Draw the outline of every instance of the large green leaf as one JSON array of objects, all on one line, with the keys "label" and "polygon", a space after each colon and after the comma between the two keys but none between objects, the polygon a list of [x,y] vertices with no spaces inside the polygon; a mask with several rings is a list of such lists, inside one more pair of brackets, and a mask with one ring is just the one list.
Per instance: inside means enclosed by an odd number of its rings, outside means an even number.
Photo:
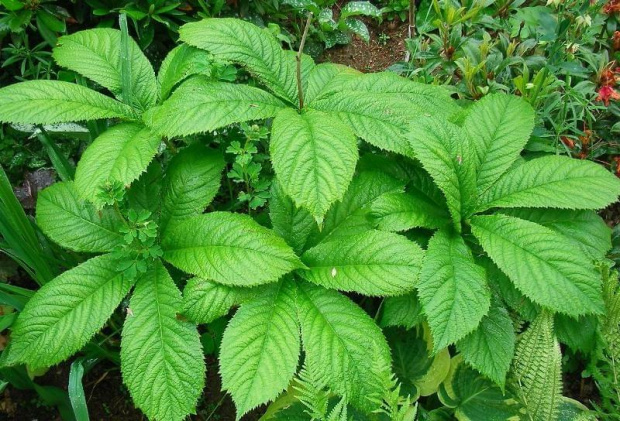
[{"label": "large green leaf", "polygon": [[451,360],[450,372],[439,390],[438,396],[441,402],[448,407],[454,408],[456,419],[460,421],[520,421],[519,407],[510,395],[505,395],[499,387],[479,374],[464,363],[461,356],[457,356]]},{"label": "large green leaf", "polygon": [[471,145],[475,152],[477,180],[477,188],[479,192],[485,192],[510,167],[518,157],[525,146],[534,127],[534,112],[530,105],[521,98],[509,95],[497,94],[486,96],[471,107],[463,124],[463,129],[469,136],[471,140]]},{"label": "large green leaf", "polygon": [[157,79],[160,86],[160,96],[162,100],[167,99],[175,87],[180,83],[192,75],[201,74],[206,76],[210,76],[213,68],[213,60],[207,52],[185,44],[176,47],[170,51],[162,63],[158,72]]},{"label": "large green leaf", "polygon": [[379,230],[387,231],[403,231],[418,227],[435,229],[447,226],[450,222],[450,216],[445,208],[440,207],[436,204],[430,201],[424,196],[419,195],[414,192],[397,192],[383,195],[372,204],[371,211],[371,215]]},{"label": "large green leaf", "polygon": [[352,130],[355,134],[371,144],[385,150],[399,153],[406,156],[412,156],[411,148],[404,136],[410,119],[410,107],[409,103],[394,97],[391,101],[381,100],[381,95],[365,92],[338,91],[323,95],[307,106],[311,109],[322,111],[343,123]]},{"label": "large green leaf", "polygon": [[218,318],[227,314],[233,305],[238,304],[244,295],[239,287],[234,287],[199,278],[192,278],[187,283],[183,292],[183,314],[196,323],[209,323]]},{"label": "large green leaf", "polygon": [[160,161],[154,160],[136,181],[132,183],[130,187],[126,192],[126,197],[130,207],[136,210],[146,210],[154,214],[155,218],[159,214],[159,210],[161,206],[161,181],[163,176],[163,172]]},{"label": "large green leaf", "polygon": [[273,231],[281,237],[299,254],[304,250],[310,234],[316,229],[316,224],[313,218],[307,210],[302,208],[297,208],[293,202],[284,192],[277,178],[272,184],[271,194],[271,198],[269,202],[269,214],[273,229]]},{"label": "large green leaf", "polygon": [[299,326],[296,314],[296,288],[291,281],[286,280],[269,291],[242,305],[229,324],[223,336],[220,355],[220,368],[223,388],[230,392],[237,408],[237,419],[253,408],[274,399],[287,387],[297,368],[300,352],[300,339]]},{"label": "large green leaf", "polygon": [[442,121],[435,118],[422,117],[415,120],[410,127],[409,138],[416,156],[444,194],[457,231],[460,231],[460,224],[476,194],[474,164],[474,153],[470,145],[470,140],[460,128],[446,121]]},{"label": "large green leaf", "polygon": [[201,277],[229,285],[249,286],[277,281],[280,276],[303,266],[295,254],[282,238],[257,223],[249,216],[222,212],[215,212],[192,217],[171,226],[166,231],[162,243],[165,259],[180,269]]},{"label": "large green leaf", "polygon": [[332,63],[323,63],[314,67],[309,74],[307,88],[304,93],[304,98],[307,103],[312,103],[316,97],[320,97],[323,93],[335,90],[341,85],[342,75],[355,75],[359,76],[363,74],[350,67],[344,65]]},{"label": "large green leaf", "polygon": [[296,64],[293,55],[285,54],[279,43],[267,29],[262,29],[251,23],[236,19],[222,18],[218,19],[212,18],[184,25],[179,31],[181,40],[193,46],[207,50],[220,59],[234,62],[243,66],[278,96],[286,100],[297,106],[298,98],[296,80]]},{"label": "large green leaf", "polygon": [[[109,28],[95,28],[60,37],[52,55],[58,65],[69,69],[78,72],[102,86],[120,98],[122,90],[121,63],[121,31]],[[130,64],[131,95],[136,99],[140,107],[145,110],[155,105],[158,96],[156,79],[152,66],[137,44],[133,39],[129,39],[129,57],[125,58]],[[126,98],[124,102],[128,102],[132,99]]]},{"label": "large green leaf", "polygon": [[83,86],[71,83],[59,81],[38,80],[18,83],[0,89],[0,122],[39,124],[47,124],[112,118],[137,119],[136,115],[132,108],[115,100]]},{"label": "large green leaf", "polygon": [[371,170],[365,170],[355,175],[342,199],[332,205],[326,215],[322,229],[315,231],[309,240],[309,245],[315,245],[321,242],[331,241],[332,239],[343,238],[353,235],[361,234],[373,228],[373,224],[369,216],[373,203],[384,194],[393,192],[402,191],[403,183],[381,171]]},{"label": "large green leaf", "polygon": [[36,216],[37,223],[44,233],[57,243],[66,248],[81,252],[101,252],[110,251],[124,242],[119,230],[123,226],[123,222],[110,208],[98,210],[91,204],[79,199],[72,182],[55,183],[38,194]]},{"label": "large green leaf", "polygon": [[405,295],[385,298],[382,304],[381,316],[379,320],[380,327],[398,326],[410,329],[419,324],[424,320],[423,311],[416,292],[412,291],[411,293]]},{"label": "large green leaf", "polygon": [[383,392],[372,371],[373,365],[391,366],[390,350],[381,331],[371,318],[349,299],[336,292],[306,283],[300,283],[298,287],[298,315],[300,319],[303,343],[307,364],[316,368],[319,376],[337,394],[344,395],[357,406],[368,407],[370,402],[366,397],[370,394]]},{"label": "large green leaf", "polygon": [[150,270],[139,278],[133,295],[130,301],[131,310],[128,314],[123,327],[121,349],[121,368],[124,382],[127,386],[135,404],[153,421],[180,421],[185,419],[188,414],[195,413],[196,404],[204,386],[205,368],[200,340],[196,326],[192,323],[181,320],[177,317],[182,305],[181,294],[163,265],[158,262]]},{"label": "large green leaf", "polygon": [[489,310],[490,302],[490,293],[487,283],[484,269],[476,265],[471,252],[461,237],[449,234],[441,229],[430,240],[420,275],[420,280],[417,286],[419,298],[426,314],[432,333],[435,352],[461,339],[474,330]]},{"label": "large green leaf", "polygon": [[611,230],[600,216],[595,211],[583,210],[532,209],[503,209],[501,213],[538,223],[555,231],[576,242],[585,253],[591,258],[595,260],[602,260],[611,248]]},{"label": "large green leaf", "polygon": [[302,257],[302,261],[310,268],[299,273],[307,280],[325,287],[347,291],[354,291],[362,294],[383,296],[392,295],[401,295],[412,290],[418,278],[423,255],[423,251],[418,245],[404,237],[397,234],[371,230],[364,233],[323,243],[307,251]]},{"label": "large green leaf", "polygon": [[293,200],[297,206],[306,208],[321,225],[325,213],[333,202],[342,198],[352,178],[358,157],[356,138],[348,128],[326,114],[310,110],[299,114],[291,109],[284,109],[278,113],[273,122],[270,150],[274,169],[284,190]]},{"label": "large green leaf", "polygon": [[547,208],[580,209],[600,209],[616,201],[620,193],[620,180],[602,166],[592,162],[557,156],[547,156],[529,161],[517,166],[502,177],[483,194],[479,199],[477,211],[482,211],[494,207],[524,207]]},{"label": "large green leaf", "polygon": [[513,382],[512,386],[524,407],[528,418],[534,421],[549,421],[558,419],[558,413],[562,396],[562,356],[559,343],[553,332],[553,316],[547,312],[542,312],[532,323],[525,332],[521,335],[517,344],[512,368]]},{"label": "large green leaf", "polygon": [[117,261],[109,255],[104,255],[89,260],[57,277],[42,287],[28,302],[12,328],[10,351],[7,360],[7,364],[27,363],[32,367],[39,368],[51,366],[64,360],[82,348],[95,333],[100,330],[131,287],[132,283],[121,275],[117,270]]},{"label": "large green leaf", "polygon": [[199,143],[185,149],[179,153],[170,161],[163,184],[162,199],[162,211],[159,223],[162,233],[170,222],[177,222],[187,217],[201,214],[214,197],[220,186],[222,171],[225,165],[224,159],[219,151],[208,149]]},{"label": "large green leaf", "polygon": [[422,114],[437,116],[446,118],[458,111],[459,107],[450,97],[450,91],[443,87],[414,82],[391,72],[370,73],[364,74],[349,72],[343,72],[335,80],[324,89],[318,99],[336,92],[349,93],[368,94],[384,104],[392,104],[396,100],[407,102],[410,117]]},{"label": "large green leaf", "polygon": [[195,76],[182,83],[162,105],[154,108],[143,116],[147,125],[160,134],[167,137],[184,136],[212,131],[239,122],[264,119],[272,117],[284,106],[283,102],[267,92],[257,88],[241,84],[234,84],[214,81],[202,76]]},{"label": "large green leaf", "polygon": [[76,169],[75,182],[75,188],[81,197],[94,202],[98,202],[98,195],[108,186],[118,183],[126,187],[139,177],[146,169],[157,152],[161,139],[148,129],[139,124],[127,123],[111,127],[98,137],[93,142],[84,153]]},{"label": "large green leaf", "polygon": [[507,311],[497,302],[493,302],[488,315],[483,318],[478,328],[461,340],[457,345],[462,354],[465,361],[497,384],[503,389],[508,371],[514,354],[515,340],[516,340],[512,321]]},{"label": "large green leaf", "polygon": [[472,231],[484,249],[494,262],[512,281],[519,290],[534,302],[561,313],[576,316],[588,313],[600,313],[603,308],[600,277],[588,259],[577,260],[575,256],[580,256],[581,252],[576,244],[547,228],[532,222],[505,215],[494,215],[490,216],[474,216],[471,221]]}]

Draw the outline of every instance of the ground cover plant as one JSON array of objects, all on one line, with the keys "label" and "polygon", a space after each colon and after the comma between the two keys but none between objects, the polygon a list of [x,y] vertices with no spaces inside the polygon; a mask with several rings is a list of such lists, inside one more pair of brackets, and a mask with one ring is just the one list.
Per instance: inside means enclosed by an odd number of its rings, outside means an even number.
[{"label": "ground cover plant", "polygon": [[[613,379],[617,322],[617,279],[604,258],[611,247],[611,231],[595,211],[615,202],[620,194],[620,180],[598,164],[555,155],[535,157],[522,153],[534,129],[535,112],[525,99],[496,93],[462,107],[445,88],[413,82],[390,73],[363,74],[345,66],[329,63],[317,64],[302,51],[285,51],[270,31],[238,19],[210,18],[180,27],[181,44],[169,53],[156,73],[121,19],[121,30],[98,28],[60,37],[52,55],[57,64],[90,80],[85,84],[37,79],[0,88],[0,122],[39,125],[97,120],[97,136],[83,153],[73,173],[69,163],[63,179],[40,192],[36,205],[36,227],[74,258],[60,275],[46,273],[41,289],[21,297],[10,322],[11,338],[0,359],[3,370],[26,365],[31,372],[45,369],[78,354],[105,325],[120,320],[120,368],[134,404],[152,420],[181,420],[194,412],[206,381],[202,334],[222,318],[230,319],[223,330],[218,357],[222,386],[233,398],[239,419],[257,407],[264,419],[302,420],[527,419],[588,419],[588,408],[562,394],[562,350],[584,351],[593,337],[591,370],[606,392],[599,411],[605,415],[615,400]],[[17,226],[28,230],[33,248],[42,247],[4,185],[0,203],[17,216],[0,226],[3,237]],[[234,64],[250,76],[245,83],[234,83],[221,68]],[[89,419],[86,410],[71,401],[75,419]],[[269,172],[270,189],[254,183]],[[244,146],[233,135],[238,126],[245,135]],[[245,197],[250,190],[266,194]]]}]

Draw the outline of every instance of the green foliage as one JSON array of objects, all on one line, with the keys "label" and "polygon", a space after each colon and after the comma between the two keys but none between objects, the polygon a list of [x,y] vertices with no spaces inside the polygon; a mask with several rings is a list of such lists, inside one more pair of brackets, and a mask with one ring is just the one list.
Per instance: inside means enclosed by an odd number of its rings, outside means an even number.
[{"label": "green foliage", "polygon": [[553,319],[549,313],[542,312],[520,337],[515,350],[515,356],[513,362],[513,373],[514,377],[512,386],[531,420],[550,420],[557,419],[562,390],[561,367],[561,353],[559,344],[553,330]]},{"label": "green foliage", "polygon": [[[83,154],[73,179],[42,190],[35,215],[43,233],[58,245],[80,253],[100,253],[48,282],[25,306],[14,325],[4,363],[41,368],[57,364],[81,349],[103,326],[128,294],[121,344],[121,373],[136,405],[152,420],[181,420],[194,411],[204,383],[205,365],[196,323],[211,323],[239,306],[224,330],[219,353],[221,380],[236,405],[238,420],[255,407],[274,401],[266,412],[282,419],[366,420],[412,420],[417,412],[460,419],[510,419],[520,413],[533,419],[551,419],[559,410],[575,410],[559,393],[559,346],[553,330],[553,318],[603,315],[607,304],[592,260],[601,260],[610,247],[610,232],[594,211],[614,202],[620,193],[620,181],[597,165],[563,157],[519,158],[533,128],[533,112],[522,99],[494,94],[463,110],[440,88],[418,84],[391,74],[365,75],[335,64],[316,64],[307,56],[283,50],[271,32],[235,19],[207,19],[181,27],[180,36],[187,44],[174,49],[156,74],[125,30],[98,29],[63,37],[54,54],[59,63],[107,89],[116,100],[84,86],[57,81],[24,82],[0,89],[0,121],[34,124],[99,120],[96,137]],[[250,74],[250,84],[223,83],[223,61],[243,67]],[[515,345],[515,327],[532,321]],[[342,9],[346,19],[358,12],[353,5]],[[230,213],[247,201],[247,214]],[[269,217],[258,209],[269,199]],[[225,167],[228,192],[220,188]],[[577,343],[567,328],[565,342]],[[416,400],[438,392],[438,399]],[[451,358],[452,344],[461,353]]]}]

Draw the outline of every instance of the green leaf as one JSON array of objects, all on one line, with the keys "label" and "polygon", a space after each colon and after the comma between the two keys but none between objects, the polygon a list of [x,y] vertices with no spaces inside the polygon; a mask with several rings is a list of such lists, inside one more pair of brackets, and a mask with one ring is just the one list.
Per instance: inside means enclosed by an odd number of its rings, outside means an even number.
[{"label": "green leaf", "polygon": [[371,207],[374,202],[384,194],[398,191],[402,191],[403,186],[402,182],[382,172],[374,170],[365,170],[355,175],[342,200],[333,204],[327,213],[321,231],[314,232],[308,244],[313,246],[321,242],[326,242],[338,238],[342,238],[363,233],[373,228],[373,224],[369,217]]},{"label": "green leaf", "polygon": [[499,387],[479,374],[474,370],[463,363],[461,356],[457,356],[451,360],[450,372],[439,390],[438,396],[441,402],[448,407],[455,409],[455,416],[457,420],[480,421],[502,421],[509,420],[513,421],[520,420],[519,407],[510,395],[505,395]]},{"label": "green leaf", "polygon": [[296,67],[293,55],[287,55],[282,49],[280,44],[268,30],[262,29],[251,23],[236,19],[221,18],[219,19],[207,19],[182,26],[179,31],[181,40],[191,45],[211,52],[216,58],[237,63],[245,67],[249,72],[263,83],[279,97],[297,106],[298,98],[296,80]]},{"label": "green leaf", "polygon": [[368,1],[350,1],[341,9],[340,18],[342,19],[351,16],[357,16],[359,15],[375,17],[381,17],[381,12],[378,8]]},{"label": "green leaf", "polygon": [[284,107],[284,103],[272,95],[260,89],[245,85],[217,82],[201,76],[195,76],[181,84],[167,100],[159,107],[154,108],[143,116],[147,125],[160,134],[167,137],[184,136],[212,131],[236,123],[273,117],[280,109]]},{"label": "green leaf", "polygon": [[401,385],[403,395],[420,396],[429,396],[436,393],[440,385],[446,377],[450,368],[450,355],[447,347],[435,355],[431,355],[426,329],[420,328],[406,331],[392,328],[385,330],[386,337],[393,353],[394,364],[393,365],[394,373]]},{"label": "green leaf", "polygon": [[139,210],[146,210],[152,212],[156,220],[161,204],[161,189],[162,171],[161,164],[155,159],[148,167],[146,171],[136,181],[132,183],[126,194],[130,207]]},{"label": "green leaf", "polygon": [[213,61],[209,54],[203,50],[192,47],[186,44],[182,44],[171,50],[161,64],[157,77],[158,82],[160,86],[160,96],[162,100],[166,100],[177,85],[192,75],[200,75],[211,76],[213,68]]},{"label": "green leaf", "polygon": [[161,139],[141,124],[126,123],[111,127],[93,141],[84,153],[76,168],[75,187],[80,196],[93,202],[99,201],[98,194],[107,186],[117,182],[127,186],[141,175],[146,169],[157,152]]},{"label": "green leaf", "polygon": [[385,150],[399,153],[406,156],[411,156],[411,148],[404,136],[410,116],[409,115],[411,110],[408,102],[393,97],[391,102],[381,99],[381,95],[367,92],[343,91],[338,91],[321,95],[308,105],[310,109],[322,111],[341,122],[352,130],[355,134],[371,144]]},{"label": "green leaf", "polygon": [[506,172],[519,156],[528,141],[534,126],[534,111],[527,102],[516,96],[500,94],[486,96],[475,104],[469,109],[462,128],[469,136],[471,140],[471,145],[475,152],[477,175],[477,187],[479,192],[484,192]]},{"label": "green leaf", "polygon": [[316,224],[313,218],[308,211],[302,208],[297,208],[289,197],[286,196],[280,184],[277,179],[272,183],[271,198],[269,202],[269,214],[273,229],[273,231],[281,237],[299,254],[304,250],[310,234],[315,230]]},{"label": "green leaf", "polygon": [[298,288],[298,315],[300,319],[303,343],[308,366],[316,367],[319,378],[334,392],[342,396],[345,395],[354,405],[364,408],[369,406],[368,395],[383,392],[372,372],[373,363],[385,366],[391,366],[390,350],[381,331],[370,317],[351,301],[337,292],[328,290],[308,283],[299,283]]},{"label": "green leaf", "polygon": [[18,83],[0,89],[0,122],[39,124],[48,124],[112,118],[136,119],[137,115],[130,107],[83,86],[61,81],[38,80]]},{"label": "green leaf", "polygon": [[444,207],[440,207],[435,203],[428,200],[426,196],[417,195],[417,192],[398,192],[386,194],[380,197],[372,204],[371,211],[371,216],[379,230],[396,232],[403,231],[418,227],[434,229],[447,226],[450,222],[450,216]]},{"label": "green leaf", "polygon": [[577,261],[575,257],[581,254],[579,248],[571,241],[547,228],[532,222],[504,215],[472,217],[471,224],[473,233],[494,263],[507,275],[519,290],[534,302],[561,313],[576,316],[588,313],[600,313],[603,308],[601,284],[600,277],[588,259]]},{"label": "green leaf", "polygon": [[227,327],[222,340],[220,356],[220,368],[223,388],[230,392],[237,409],[237,419],[255,407],[274,399],[287,387],[297,368],[300,352],[299,326],[296,315],[296,288],[292,282],[285,281],[273,287],[269,293],[265,293],[241,306]]},{"label": "green leaf", "polygon": [[[81,74],[106,88],[116,96],[121,98],[122,90],[121,65],[122,60],[121,47],[121,31],[109,28],[95,28],[60,37],[53,52],[53,56],[57,64]],[[129,57],[125,58],[130,62],[131,95],[136,99],[140,109],[145,110],[155,105],[158,95],[155,74],[149,61],[133,39],[129,39]],[[131,99],[125,98],[124,102],[129,103]]]},{"label": "green leaf", "polygon": [[523,404],[530,419],[536,421],[557,420],[562,391],[562,379],[561,364],[562,356],[559,344],[553,332],[553,316],[546,312],[542,312],[521,336],[517,344],[512,370],[513,376],[513,388]]},{"label": "green leaf", "polygon": [[435,352],[463,338],[475,329],[489,310],[490,302],[490,293],[488,288],[484,269],[478,266],[474,261],[470,250],[460,236],[453,236],[444,231],[440,230],[430,240],[420,275],[420,280],[417,286],[419,298],[423,306],[432,332]]},{"label": "green leaf", "polygon": [[159,224],[162,233],[170,223],[178,222],[187,217],[201,214],[212,200],[219,189],[222,175],[222,171],[225,165],[224,159],[219,151],[208,149],[200,144],[195,144],[181,151],[171,160],[164,179],[162,195],[162,212]]},{"label": "green leaf", "polygon": [[607,226],[605,222],[595,211],[581,210],[574,211],[568,210],[540,209],[504,209],[501,213],[534,222],[556,231],[572,241],[578,243],[583,252],[587,254],[591,259],[598,260],[602,260],[611,248],[611,229]]},{"label": "green leaf", "polygon": [[469,204],[475,199],[476,193],[474,165],[474,154],[471,149],[469,139],[463,135],[458,127],[446,121],[441,121],[435,118],[424,117],[416,119],[410,126],[409,138],[416,156],[444,194],[456,229],[460,233],[460,223],[467,212]]},{"label": "green leaf", "polygon": [[592,353],[596,348],[599,336],[598,337],[599,328],[598,317],[593,315],[581,316],[578,318],[572,318],[568,316],[560,314],[556,314],[554,318],[555,330],[556,335],[559,341],[565,344],[574,351],[581,351],[586,354]]},{"label": "green leaf", "polygon": [[506,375],[510,367],[514,353],[514,349],[516,340],[512,321],[506,309],[497,302],[493,302],[488,315],[483,318],[477,329],[458,342],[457,346],[467,363],[504,389]]},{"label": "green leaf", "polygon": [[274,282],[284,274],[303,266],[297,257],[284,240],[269,230],[259,225],[249,216],[222,212],[215,212],[189,218],[178,224],[172,225],[166,232],[162,242],[165,259],[180,269],[198,276],[228,285],[248,286]]},{"label": "green leaf", "polygon": [[325,214],[333,202],[342,198],[353,176],[358,155],[356,138],[347,127],[323,113],[310,110],[300,114],[291,109],[282,109],[273,121],[270,150],[274,169],[284,190],[293,200],[297,206],[307,209],[320,225]]},{"label": "green leaf", "polygon": [[301,260],[308,266],[308,270],[299,272],[306,280],[328,288],[357,292],[362,294],[377,296],[401,295],[412,290],[417,281],[423,256],[423,251],[418,245],[404,237],[397,234],[371,230],[361,234],[340,239],[335,239],[329,242],[320,244],[304,253]]},{"label": "green leaf", "polygon": [[195,413],[197,401],[201,394],[204,386],[205,368],[199,335],[195,325],[177,318],[182,305],[181,294],[163,265],[158,262],[138,280],[130,304],[131,310],[128,314],[123,327],[121,349],[121,368],[124,382],[127,386],[134,402],[152,421],[180,421],[185,419],[188,414]]},{"label": "green leaf", "polygon": [[335,90],[339,87],[339,83],[342,79],[342,75],[356,75],[360,77],[361,73],[354,69],[344,65],[332,63],[321,63],[313,68],[308,75],[307,88],[304,93],[304,98],[307,103],[312,103],[316,97],[320,97],[323,93]]},{"label": "green leaf", "polygon": [[187,283],[183,292],[183,313],[190,320],[199,324],[208,323],[227,314],[234,305],[239,303],[241,296],[239,287],[233,287],[215,282],[199,278],[192,278]]},{"label": "green leaf", "polygon": [[405,295],[385,298],[382,305],[382,310],[379,324],[381,327],[400,326],[410,329],[419,324],[424,320],[422,308],[417,295],[415,290]]},{"label": "green leaf", "polygon": [[579,209],[601,209],[616,201],[620,193],[620,180],[600,165],[592,162],[557,156],[546,156],[529,161],[517,166],[502,177],[481,196],[478,203],[478,212],[495,207],[521,207]]},{"label": "green leaf", "polygon": [[97,210],[92,204],[80,200],[75,190],[72,182],[63,182],[54,184],[40,192],[37,199],[36,216],[37,224],[46,235],[62,247],[81,252],[102,252],[111,251],[116,247],[124,243],[120,230],[124,222],[110,209]]},{"label": "green leaf", "polygon": [[26,363],[35,369],[54,365],[66,359],[79,350],[100,330],[132,286],[132,282],[124,278],[117,270],[117,261],[109,255],[104,255],[89,260],[57,277],[42,287],[28,302],[12,328],[10,352],[6,364]]}]

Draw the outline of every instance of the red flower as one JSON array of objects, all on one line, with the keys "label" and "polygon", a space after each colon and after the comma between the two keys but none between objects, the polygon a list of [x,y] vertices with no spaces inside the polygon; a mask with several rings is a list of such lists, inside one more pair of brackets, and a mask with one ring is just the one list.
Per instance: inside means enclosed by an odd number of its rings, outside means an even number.
[{"label": "red flower", "polygon": [[605,105],[606,106],[610,106],[609,105],[610,100],[619,100],[620,98],[620,94],[619,94],[610,86],[603,86],[599,89],[598,93],[598,97],[597,95],[596,101],[603,101]]},{"label": "red flower", "polygon": [[603,7],[603,12],[607,14],[611,14],[620,12],[620,0],[609,0],[607,4]]}]

